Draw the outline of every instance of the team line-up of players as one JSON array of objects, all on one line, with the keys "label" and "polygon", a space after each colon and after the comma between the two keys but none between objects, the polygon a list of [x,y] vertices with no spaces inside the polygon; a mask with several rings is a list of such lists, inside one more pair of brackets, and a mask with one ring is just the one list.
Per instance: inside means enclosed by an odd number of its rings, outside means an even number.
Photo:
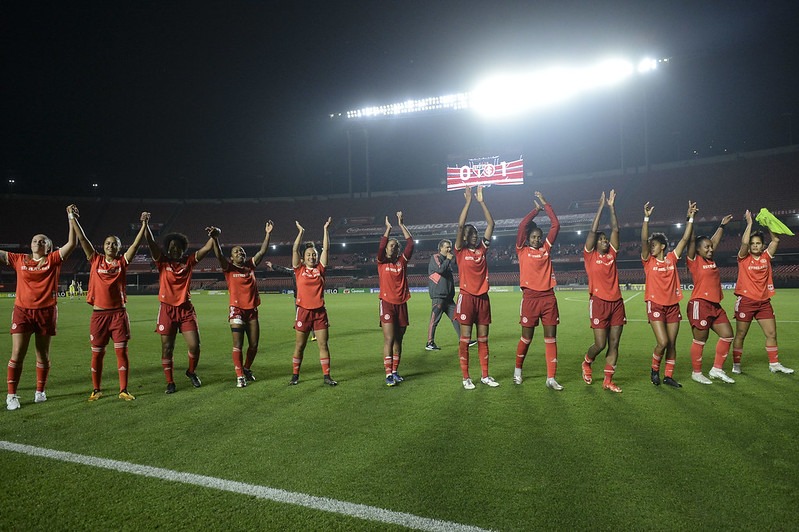
[{"label": "team line-up of players", "polygon": [[[70,239],[56,251],[46,234],[32,237],[30,254],[0,251],[0,261],[16,270],[17,282],[11,329],[12,351],[8,366],[7,410],[21,408],[17,388],[30,341],[34,337],[36,356],[36,390],[33,402],[44,402],[50,365],[49,346],[56,333],[58,279],[63,262],[79,244],[91,266],[86,300],[93,308],[90,324],[92,392],[89,401],[100,399],[103,361],[107,345],[112,340],[117,362],[121,400],[136,399],[127,389],[130,327],[126,309],[126,270],[141,243],[146,240],[159,274],[159,312],[155,331],[160,335],[167,395],[175,392],[173,356],[178,331],[189,348],[186,375],[194,387],[202,386],[196,371],[200,355],[200,337],[189,289],[194,266],[212,250],[217,257],[229,288],[233,360],[238,388],[255,379],[251,368],[258,351],[260,301],[254,271],[267,252],[274,222],[265,222],[265,237],[258,251],[249,259],[242,246],[233,246],[225,257],[219,244],[220,228],[206,227],[210,239],[197,252],[187,255],[188,239],[180,233],[168,233],[159,246],[149,226],[150,213],[141,213],[141,226],[132,244],[123,254],[119,237],[107,236],[99,253],[82,229],[78,207],[67,206]],[[768,245],[762,232],[752,230],[753,220],[749,210],[744,215],[746,223],[738,253],[739,272],[735,292],[735,333],[723,307],[720,274],[712,257],[732,216],[727,214],[712,236],[693,236],[693,223],[698,204],[689,200],[684,233],[671,252],[664,233],[649,234],[649,220],[655,207],[646,202],[641,232],[641,257],[646,276],[645,297],[647,317],[657,342],[652,352],[651,383],[682,387],[674,378],[677,335],[682,317],[679,303],[683,297],[676,265],[684,252],[695,285],[687,308],[693,336],[690,352],[693,380],[706,385],[713,382],[702,373],[702,355],[711,329],[718,335],[710,378],[733,384],[723,367],[732,348],[732,373],[741,373],[742,347],[752,321],[757,321],[764,333],[770,372],[794,373],[779,362],[775,316],[769,299],[774,295],[771,263],[780,239],[771,229]],[[438,350],[434,337],[439,320],[447,314],[459,338],[458,352],[464,389],[475,389],[469,370],[469,347],[477,346],[482,384],[493,388],[500,385],[489,373],[489,328],[491,313],[486,253],[495,227],[481,186],[474,192],[467,187],[454,241],[442,240],[429,262],[428,285],[432,305],[426,350]],[[520,312],[521,337],[517,346],[513,383],[522,384],[523,365],[537,325],[542,324],[547,372],[546,387],[559,391],[564,388],[556,381],[558,309],[550,250],[561,227],[552,206],[536,190],[531,211],[520,221],[516,241],[522,296]],[[616,192],[603,193],[582,253],[589,282],[589,319],[595,342],[587,349],[582,364],[582,378],[589,386],[593,381],[593,362],[606,349],[603,388],[617,394],[623,390],[613,381],[626,314],[618,280],[616,258],[619,245],[619,228],[615,208]],[[304,239],[305,229],[296,221],[297,233],[292,249],[292,270],[296,283],[295,345],[289,386],[298,384],[305,347],[312,334],[318,346],[325,385],[338,385],[330,375],[329,326],[324,300],[330,217],[324,225],[321,251]],[[395,214],[406,245],[390,236],[392,225],[387,215],[378,249],[379,307],[386,386],[394,386],[405,380],[399,373],[404,335],[409,324],[407,267],[415,242],[404,222],[402,212]],[[483,236],[466,219],[475,199],[481,208],[487,225]],[[534,220],[543,209],[551,225],[546,236]],[[610,235],[598,229],[604,209],[610,213]],[[456,301],[452,259],[459,270],[459,293]]]}]

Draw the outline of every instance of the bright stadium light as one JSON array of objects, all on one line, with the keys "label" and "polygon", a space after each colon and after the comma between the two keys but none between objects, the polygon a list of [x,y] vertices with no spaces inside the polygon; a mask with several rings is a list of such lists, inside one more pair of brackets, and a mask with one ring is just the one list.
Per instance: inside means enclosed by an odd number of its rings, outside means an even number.
[{"label": "bright stadium light", "polygon": [[637,73],[642,74],[655,70],[659,64],[668,63],[669,58],[657,59],[646,58],[640,61],[636,69],[633,63],[623,59],[608,59],[585,67],[553,67],[528,73],[520,72],[494,75],[482,81],[471,91],[415,100],[411,99],[391,104],[367,107],[329,115],[331,119],[342,117],[351,119],[387,118],[422,112],[472,109],[486,116],[504,116],[521,113],[557,104],[584,92],[614,86],[627,80]]}]

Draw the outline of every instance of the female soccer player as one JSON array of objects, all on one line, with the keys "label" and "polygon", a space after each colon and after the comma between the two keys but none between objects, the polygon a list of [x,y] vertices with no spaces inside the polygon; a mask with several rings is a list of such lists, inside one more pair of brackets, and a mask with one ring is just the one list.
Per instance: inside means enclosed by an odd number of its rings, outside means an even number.
[{"label": "female soccer player", "polygon": [[387,215],[385,221],[386,229],[380,241],[377,258],[380,293],[379,304],[380,321],[384,339],[383,348],[384,367],[386,375],[386,385],[390,387],[403,382],[404,378],[397,373],[401,358],[403,337],[409,324],[407,302],[411,298],[407,278],[407,266],[414,249],[414,240],[403,220],[403,212],[396,212],[398,223],[406,240],[404,249],[401,254],[398,240],[389,237],[392,226]]},{"label": "female soccer player", "polygon": [[288,385],[296,385],[299,381],[299,373],[310,331],[315,331],[324,378],[324,384],[335,387],[338,383],[330,377],[330,355],[328,343],[328,335],[329,323],[324,301],[325,275],[329,254],[329,228],[332,218],[328,218],[323,228],[323,246],[321,256],[312,243],[300,250],[305,230],[298,221],[294,221],[299,232],[293,244],[292,260],[297,286],[295,329],[296,333],[296,342],[292,360],[294,373]]},{"label": "female soccer player", "polygon": [[683,297],[677,269],[678,261],[690,238],[694,220],[694,215],[698,210],[695,202],[689,201],[688,206],[686,227],[682,237],[673,250],[667,253],[668,241],[664,233],[653,233],[650,237],[648,223],[654,208],[648,201],[644,206],[644,215],[641,233],[641,257],[646,276],[645,297],[648,319],[656,339],[651,368],[651,382],[656,386],[660,385],[660,364],[665,353],[666,367],[663,383],[676,388],[682,388],[681,384],[673,378],[676,356],[676,342],[682,317],[680,311],[679,302]]},{"label": "female soccer player", "polygon": [[[519,260],[520,284],[523,294],[520,312],[521,337],[517,345],[514,375],[514,384],[522,384],[522,367],[539,320],[543,326],[547,374],[546,387],[559,391],[564,388],[555,380],[557,365],[557,347],[556,338],[559,315],[557,302],[554,292],[556,282],[552,266],[550,250],[559,232],[559,221],[551,205],[547,203],[541,192],[536,190],[534,202],[535,206],[520,223],[517,231],[516,252]],[[550,228],[545,240],[542,231],[533,221],[542,208],[546,211],[550,221]]]},{"label": "female soccer player", "polygon": [[156,332],[161,335],[162,357],[162,365],[167,383],[166,394],[173,394],[176,390],[173,374],[173,359],[176,335],[180,330],[188,347],[188,368],[185,373],[195,388],[201,387],[201,381],[196,372],[200,354],[200,339],[196,313],[191,301],[190,286],[193,267],[213,249],[214,241],[212,236],[220,234],[216,227],[207,227],[209,238],[205,245],[194,253],[186,257],[184,255],[189,245],[187,237],[179,233],[171,233],[165,236],[163,249],[157,244],[148,223],[145,234],[151,253],[159,272],[159,296],[160,304]]},{"label": "female soccer player", "polygon": [[[247,382],[255,380],[251,367],[258,350],[260,331],[258,312],[260,300],[254,271],[267,251],[274,224],[270,219],[265,225],[265,237],[259,249],[252,258],[247,258],[244,248],[238,245],[231,248],[229,259],[223,256],[217,233],[212,236],[214,243],[214,252],[224,273],[229,292],[229,322],[233,339],[232,357],[237,378],[237,387],[242,388],[247,386]],[[248,341],[247,358],[243,360],[242,353],[245,334]]]},{"label": "female soccer player", "polygon": [[[58,291],[58,283],[61,266],[75,248],[77,238],[70,224],[68,242],[55,252],[50,238],[43,234],[34,235],[31,242],[31,253],[13,253],[0,250],[0,263],[8,265],[16,271],[16,296],[11,325],[12,353],[8,364],[7,381],[7,410],[16,410],[21,408],[17,390],[25,356],[32,336],[35,340],[37,382],[34,403],[40,403],[47,400],[45,389],[50,367],[49,349],[52,337],[56,335],[57,315],[56,299]],[[68,218],[74,216],[67,206]]]},{"label": "female soccer player", "polygon": [[[587,236],[583,253],[584,265],[589,280],[589,312],[590,326],[593,331],[594,343],[587,349],[582,366],[582,377],[586,384],[592,384],[592,365],[597,356],[607,347],[605,359],[603,389],[618,393],[623,391],[613,382],[618,356],[618,350],[623,328],[627,321],[624,303],[619,286],[617,263],[617,256],[619,245],[619,228],[615,208],[615,190],[611,190],[606,198],[603,191],[599,201],[599,207]],[[610,213],[611,230],[610,239],[605,233],[598,230],[600,216],[606,204]]]},{"label": "female soccer player", "polygon": [[104,358],[108,341],[112,339],[116,356],[119,379],[119,398],[130,402],[136,398],[127,391],[129,366],[128,343],[130,336],[130,327],[128,315],[126,311],[126,274],[129,263],[133,258],[143,239],[150,213],[143,212],[140,217],[141,227],[132,244],[124,254],[120,254],[121,242],[116,235],[108,235],[103,242],[103,254],[97,253],[78,220],[79,214],[77,207],[73,206],[70,222],[90,265],[90,272],[87,301],[93,308],[90,324],[92,392],[88,401],[95,401],[102,397],[101,384]]},{"label": "female soccer player", "polygon": [[687,267],[693,278],[694,286],[687,308],[693,336],[690,352],[692,367],[692,380],[702,384],[713,384],[702,372],[702,362],[703,352],[711,328],[719,337],[715,349],[715,356],[713,366],[708,375],[713,379],[718,379],[726,383],[736,382],[724,372],[723,365],[727,358],[733,339],[732,328],[726,313],[719,303],[723,297],[719,271],[713,258],[714,252],[721,240],[724,228],[732,219],[732,215],[726,215],[712,236],[698,236],[690,240],[686,259]]},{"label": "female soccer player", "polygon": [[469,375],[469,346],[473,325],[477,326],[478,353],[481,367],[481,383],[491,387],[496,387],[500,384],[489,375],[489,350],[488,339],[491,316],[487,262],[487,253],[494,227],[494,221],[484,200],[483,186],[478,186],[476,198],[482,209],[487,225],[484,235],[480,240],[475,225],[465,224],[472,199],[471,186],[464,189],[465,204],[459,218],[455,246],[455,256],[459,271],[459,280],[460,292],[458,298],[456,312],[460,326],[459,357],[463,380],[463,387],[468,390],[476,388]]},{"label": "female soccer player", "polygon": [[740,374],[744,341],[753,320],[757,320],[765,336],[766,351],[769,361],[769,368],[772,373],[782,373],[791,374],[795,370],[783,366],[779,361],[775,314],[770,299],[775,293],[773,282],[771,262],[776,253],[780,238],[770,230],[770,242],[766,248],[763,233],[759,231],[752,233],[752,213],[747,210],[745,214],[746,226],[738,253],[738,275],[735,293],[737,299],[735,304],[736,330],[733,346],[733,373]]}]

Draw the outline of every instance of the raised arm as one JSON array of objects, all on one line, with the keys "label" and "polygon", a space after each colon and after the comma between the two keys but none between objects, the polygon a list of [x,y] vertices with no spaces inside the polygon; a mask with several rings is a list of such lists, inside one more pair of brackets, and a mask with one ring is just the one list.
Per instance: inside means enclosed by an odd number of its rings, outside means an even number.
[{"label": "raised arm", "polygon": [[545,210],[550,220],[550,227],[546,239],[550,245],[554,244],[558,234],[560,226],[559,221],[552,207],[545,199],[541,192],[536,191],[535,194],[538,200]]},{"label": "raised arm", "polygon": [[216,238],[221,234],[221,230],[214,226],[210,226],[205,228],[208,234],[209,238],[203,247],[197,250],[196,254],[196,258],[198,262],[202,260],[207,254],[213,250]]},{"label": "raised arm", "polygon": [[696,202],[688,201],[687,219],[683,236],[677,243],[673,251],[677,258],[681,257],[684,250],[690,240],[693,233],[694,216],[698,210]]},{"label": "raised arm", "polygon": [[743,259],[749,255],[749,243],[753,221],[751,212],[748,209],[745,213],[744,217],[747,225],[742,235],[741,244],[738,253],[738,257]]},{"label": "raised arm", "polygon": [[584,248],[586,252],[590,252],[594,250],[596,243],[596,236],[602,211],[605,205],[606,200],[604,190],[600,197],[598,209],[593,220],[591,228],[588,232],[586,239]]},{"label": "raised arm", "polygon": [[648,202],[644,206],[644,215],[641,233],[641,257],[644,261],[648,260],[650,253],[648,240],[649,234],[648,223],[649,225],[649,219],[655,207]]},{"label": "raised arm", "polygon": [[520,249],[525,246],[527,239],[527,228],[541,210],[541,206],[539,205],[538,201],[534,199],[534,208],[523,218],[518,227],[517,231],[516,248]]},{"label": "raised arm", "polygon": [[620,243],[619,238],[619,227],[615,207],[615,202],[616,194],[614,189],[612,189],[609,194],[607,201],[608,208],[610,213],[611,229],[610,244],[614,249],[618,251]]},{"label": "raised arm", "polygon": [[156,241],[150,228],[149,223],[150,218],[149,216],[145,222],[145,237],[153,259],[154,261],[158,261],[162,257],[163,253],[160,247]]},{"label": "raised arm", "polygon": [[75,218],[75,214],[70,212],[72,208],[77,209],[73,204],[67,207],[69,230],[68,242],[59,248],[59,252],[63,260],[67,259],[75,249],[77,242],[77,238],[74,227],[72,225],[73,218]]},{"label": "raised arm", "polygon": [[[229,262],[223,253],[221,246],[219,242],[219,236],[221,233],[221,229],[220,232],[214,234],[211,238],[213,241],[213,252],[217,259],[222,270],[227,270]],[[213,228],[209,227],[205,229],[210,235],[212,234],[211,229]]]},{"label": "raised arm", "polygon": [[733,215],[729,214],[724,216],[720,224],[712,236],[711,240],[714,250],[718,247],[722,239],[725,226],[733,219]]},{"label": "raised arm", "polygon": [[79,212],[77,206],[73,204],[67,207],[69,221],[72,232],[73,230],[86,256],[87,260],[91,260],[96,252],[92,244],[88,239],[79,221]]},{"label": "raised arm", "polygon": [[402,231],[403,235],[406,240],[406,245],[403,254],[408,261],[411,257],[413,252],[414,246],[414,241],[412,235],[404,223],[404,219],[402,211],[398,211],[396,214],[398,220],[398,224]]},{"label": "raised arm", "polygon": [[150,214],[149,212],[142,212],[141,217],[140,215],[141,226],[133,242],[126,251],[124,255],[125,259],[129,264],[133,259],[144,238],[147,228],[147,224],[149,220]]},{"label": "raised arm", "polygon": [[775,256],[779,243],[779,236],[775,233],[769,229],[770,238],[770,242],[767,248],[767,251],[771,257]]},{"label": "raised arm", "polygon": [[329,217],[325,223],[323,229],[323,248],[321,252],[320,259],[320,264],[326,268],[328,265],[329,251],[330,245],[329,230],[329,226],[332,221],[332,217]]},{"label": "raised arm", "polygon": [[487,223],[487,227],[484,236],[484,240],[490,241],[492,236],[495,225],[493,218],[491,215],[483,196],[483,186],[478,186],[477,191],[476,198],[482,209]]},{"label": "raised arm", "polygon": [[383,235],[380,240],[378,249],[377,258],[377,262],[381,263],[385,262],[387,258],[386,253],[386,249],[390,234],[390,231],[392,227],[388,217],[386,214],[385,221],[385,230]]},{"label": "raised arm", "polygon": [[258,251],[253,257],[253,264],[257,266],[267,252],[271,237],[271,233],[274,227],[272,220],[268,220],[265,225],[265,237]]},{"label": "raised arm", "polygon": [[300,249],[300,245],[302,241],[304,234],[305,230],[298,221],[294,221],[298,230],[298,234],[293,244],[292,249],[292,267],[295,268],[299,267],[302,262],[302,253]]},{"label": "raised arm", "polygon": [[464,228],[472,198],[471,187],[467,186],[464,190],[465,204],[459,216],[454,245],[456,250],[460,250],[462,247]]}]

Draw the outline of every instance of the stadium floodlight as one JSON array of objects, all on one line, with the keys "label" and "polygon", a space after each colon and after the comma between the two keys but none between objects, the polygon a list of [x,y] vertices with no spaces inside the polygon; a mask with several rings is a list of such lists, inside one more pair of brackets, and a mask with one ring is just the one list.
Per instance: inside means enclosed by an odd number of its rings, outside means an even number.
[{"label": "stadium floodlight", "polygon": [[608,59],[585,67],[553,67],[527,73],[496,74],[485,79],[471,91],[415,100],[411,99],[391,104],[367,107],[328,115],[332,118],[361,119],[395,117],[413,113],[436,111],[455,111],[471,109],[488,116],[507,116],[553,105],[587,91],[610,87],[625,81],[637,73],[642,74],[655,70],[660,63],[668,63],[669,58],[657,59],[646,58],[640,61],[637,68],[629,61],[622,59]]}]

